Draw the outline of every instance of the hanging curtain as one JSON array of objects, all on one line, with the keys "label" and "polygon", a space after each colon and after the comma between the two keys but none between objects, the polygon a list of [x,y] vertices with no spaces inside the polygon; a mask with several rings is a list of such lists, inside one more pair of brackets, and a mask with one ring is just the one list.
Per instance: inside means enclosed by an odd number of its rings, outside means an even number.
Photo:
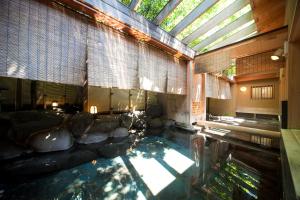
[{"label": "hanging curtain", "polygon": [[184,95],[186,94],[187,80],[187,67],[185,62],[181,60],[174,58],[173,57],[170,61],[170,64],[168,68],[168,82],[167,93],[174,94],[179,94]]},{"label": "hanging curtain", "polygon": [[138,89],[137,72],[137,68],[138,50],[137,43],[132,39],[124,36],[118,33],[114,30],[108,27],[99,24],[98,27],[91,25],[88,26],[88,61],[87,59],[88,67],[88,81],[89,85],[107,87],[116,87],[122,89]]},{"label": "hanging curtain", "polygon": [[60,83],[78,85],[82,85],[86,71],[85,72],[86,49],[86,30],[87,26],[85,20],[72,12],[67,13],[59,10],[32,0],[13,1],[11,0],[1,0],[0,28],[0,76],[11,77]]},{"label": "hanging curtain", "polygon": [[142,89],[161,93],[166,92],[167,76],[167,72],[169,63],[167,58],[167,54],[166,54],[160,50],[149,45],[140,42],[139,47],[138,72],[139,84],[140,89]]},{"label": "hanging curtain", "polygon": [[208,97],[218,99],[231,99],[231,96],[230,83],[217,77],[217,76],[209,74],[206,74],[205,77],[205,96]]}]

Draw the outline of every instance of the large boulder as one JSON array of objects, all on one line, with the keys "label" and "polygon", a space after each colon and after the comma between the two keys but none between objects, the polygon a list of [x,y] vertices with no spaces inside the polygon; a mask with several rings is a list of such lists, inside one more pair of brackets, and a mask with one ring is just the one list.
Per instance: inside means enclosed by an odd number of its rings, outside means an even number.
[{"label": "large boulder", "polygon": [[127,129],[122,127],[121,127],[119,128],[118,128],[114,130],[110,133],[110,136],[116,138],[125,137],[129,135],[129,133]]},{"label": "large boulder", "polygon": [[2,139],[7,138],[9,130],[11,129],[11,125],[10,120],[8,115],[4,115],[0,113],[0,139]]},{"label": "large boulder", "polygon": [[165,119],[167,120],[163,120],[163,124],[164,128],[169,128],[175,126],[176,121],[171,119]]},{"label": "large boulder", "polygon": [[152,118],[156,118],[162,116],[162,107],[159,105],[149,105],[146,111],[146,115]]},{"label": "large boulder", "polygon": [[160,128],[164,126],[163,122],[161,118],[155,118],[153,119],[152,119],[148,121],[149,127],[153,129]]},{"label": "large boulder", "polygon": [[136,111],[133,113],[134,115],[133,121],[132,128],[139,130],[143,130],[146,129],[147,125],[146,121],[147,117],[145,112],[143,111]]},{"label": "large boulder", "polygon": [[72,135],[67,129],[63,128],[53,128],[53,129],[41,131],[36,133],[29,138],[28,140],[28,144],[34,151],[39,152],[50,152],[57,151],[66,150],[72,147],[73,143],[73,139]]},{"label": "large boulder", "polygon": [[24,181],[28,181],[28,177],[32,178],[33,176],[45,174],[71,168],[90,161],[98,158],[97,154],[88,150],[81,150],[71,149],[67,151],[53,152],[45,154],[41,154],[35,155],[31,157],[24,157],[17,160],[13,160],[12,162],[3,163],[0,167],[0,177],[8,181],[16,180],[21,181],[24,179]]},{"label": "large boulder", "polygon": [[129,129],[131,128],[134,121],[134,114],[132,113],[123,113],[125,114],[121,114],[120,117],[120,126]]},{"label": "large boulder", "polygon": [[101,156],[108,158],[114,158],[114,157],[126,155],[127,152],[130,148],[132,144],[131,142],[130,142],[126,139],[123,140],[118,142],[117,142],[106,144],[98,149],[98,154]]},{"label": "large boulder", "polygon": [[78,139],[77,137],[77,142],[81,144],[87,144],[98,143],[104,141],[108,138],[108,134],[107,133],[95,132],[90,133],[89,131],[89,133],[81,135]]},{"label": "large boulder", "polygon": [[94,123],[90,130],[90,132],[110,132],[119,127],[120,127],[120,125],[119,116],[115,115],[101,115],[103,116],[98,116],[97,119],[95,119]]},{"label": "large boulder", "polygon": [[85,112],[81,112],[83,113],[78,113],[73,116],[70,121],[69,128],[75,137],[79,137],[84,134],[92,127],[94,119],[92,114]]},{"label": "large boulder", "polygon": [[15,158],[21,156],[21,155],[26,153],[30,153],[31,151],[26,149],[21,146],[19,146],[15,144],[11,141],[7,140],[1,140],[0,143],[0,161],[3,160]]},{"label": "large boulder", "polygon": [[23,112],[16,112],[12,114],[10,120],[11,120],[12,128],[13,131],[10,131],[9,138],[13,140],[17,143],[20,144],[24,144],[27,139],[33,134],[38,131],[58,126],[63,122],[63,117],[50,112],[27,111],[21,111]]}]

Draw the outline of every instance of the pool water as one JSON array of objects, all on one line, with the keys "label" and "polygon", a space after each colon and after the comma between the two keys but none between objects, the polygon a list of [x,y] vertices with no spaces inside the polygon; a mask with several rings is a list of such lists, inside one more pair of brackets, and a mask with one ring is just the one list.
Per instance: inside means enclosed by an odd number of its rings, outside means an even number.
[{"label": "pool water", "polygon": [[[82,164],[73,168],[50,174],[46,176],[23,183],[2,185],[0,187],[2,199],[25,200],[65,200],[130,199],[222,199],[226,200],[237,199],[259,199],[259,192],[262,186],[261,181],[261,172],[234,158],[229,151],[225,155],[225,159],[218,159],[213,164],[206,158],[207,166],[205,172],[205,178],[199,181],[197,177],[202,176],[199,172],[201,168],[198,161],[194,161],[195,153],[188,148],[161,137],[144,137],[139,143],[135,149],[128,149],[125,155],[112,158],[100,158],[87,163]],[[203,161],[206,159],[199,159]]]}]

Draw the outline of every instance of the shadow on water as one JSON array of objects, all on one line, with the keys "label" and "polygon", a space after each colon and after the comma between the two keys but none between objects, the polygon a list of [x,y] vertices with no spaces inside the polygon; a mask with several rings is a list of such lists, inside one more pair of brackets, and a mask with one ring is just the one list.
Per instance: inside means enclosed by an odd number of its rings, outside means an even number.
[{"label": "shadow on water", "polygon": [[[145,137],[133,148],[127,145],[121,146],[122,154],[115,157],[99,158],[72,168],[64,170],[24,183],[0,185],[0,189],[3,195],[1,199],[35,200],[46,199],[64,200],[130,199],[220,199],[224,200],[245,199],[249,200],[256,199],[279,199],[278,181],[274,176],[278,171],[276,158],[269,158],[263,155],[243,149],[216,140],[196,141],[192,142],[192,148],[189,149],[160,137]],[[112,148],[106,151],[116,151]],[[271,192],[277,188],[278,192]]]}]

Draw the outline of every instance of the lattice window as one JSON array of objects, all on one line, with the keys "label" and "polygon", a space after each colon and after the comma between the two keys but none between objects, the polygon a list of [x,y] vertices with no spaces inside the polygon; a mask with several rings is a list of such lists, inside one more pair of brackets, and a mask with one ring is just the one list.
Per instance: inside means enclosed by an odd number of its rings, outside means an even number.
[{"label": "lattice window", "polygon": [[274,97],[274,86],[272,85],[266,85],[264,86],[252,86],[251,89],[251,99],[257,99],[255,100],[264,99],[273,99]]}]

